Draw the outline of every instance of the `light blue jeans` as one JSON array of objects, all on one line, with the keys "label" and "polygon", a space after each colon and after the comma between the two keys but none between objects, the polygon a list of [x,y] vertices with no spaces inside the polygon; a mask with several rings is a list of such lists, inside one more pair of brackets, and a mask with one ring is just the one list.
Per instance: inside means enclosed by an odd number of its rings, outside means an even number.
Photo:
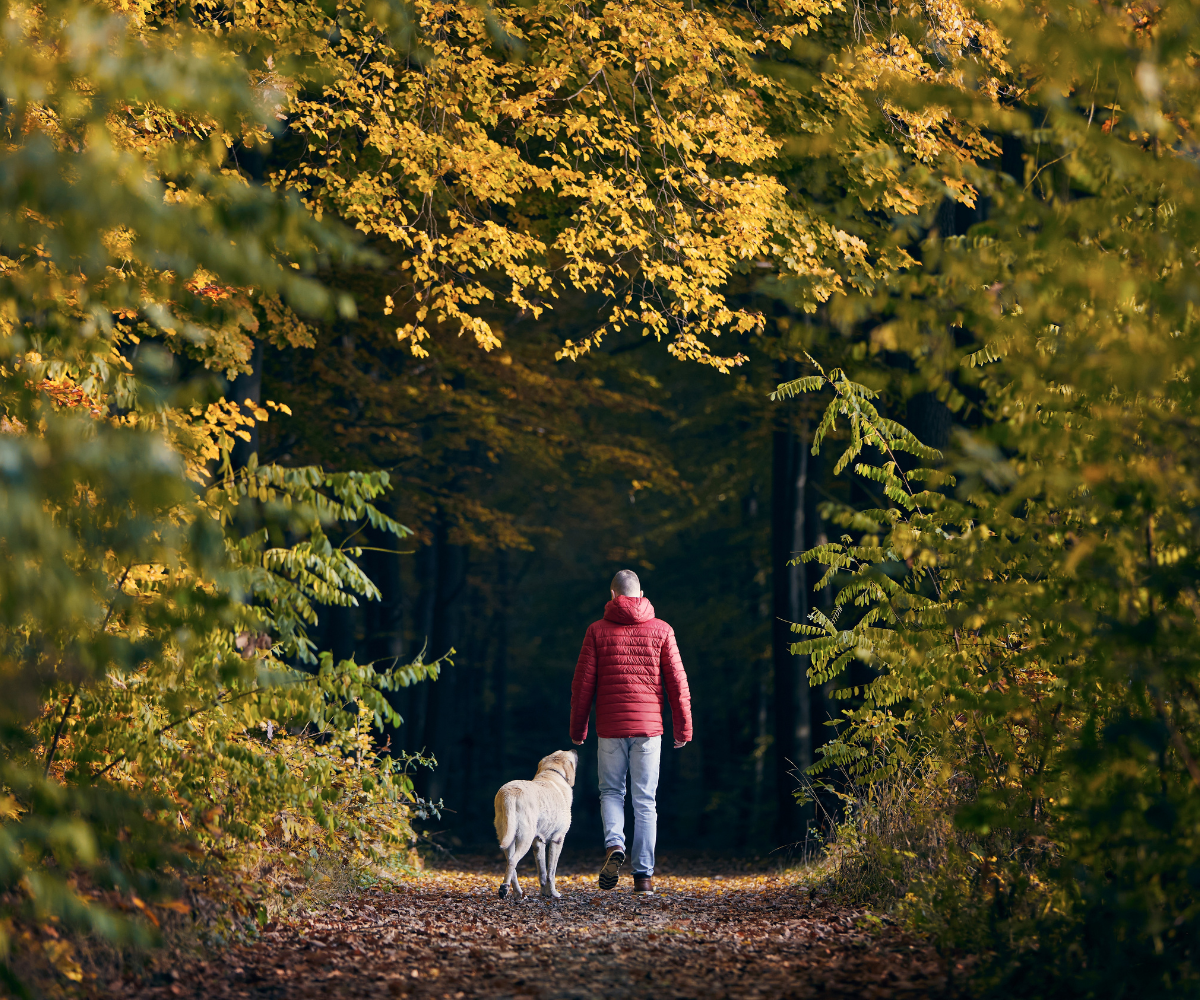
[{"label": "light blue jeans", "polygon": [[615,847],[625,850],[624,824],[626,785],[626,774],[630,775],[634,818],[633,845],[631,857],[633,875],[652,875],[654,870],[657,816],[655,799],[660,769],[661,737],[598,738],[598,766],[601,812],[606,850]]}]

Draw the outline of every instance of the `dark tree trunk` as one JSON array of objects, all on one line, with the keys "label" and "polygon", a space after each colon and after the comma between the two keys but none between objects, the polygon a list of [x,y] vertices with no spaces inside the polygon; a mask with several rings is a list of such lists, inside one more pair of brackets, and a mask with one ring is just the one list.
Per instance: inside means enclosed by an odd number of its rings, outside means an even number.
[{"label": "dark tree trunk", "polygon": [[396,553],[401,541],[389,533],[368,530],[369,545],[373,548],[387,551],[365,552],[364,565],[371,579],[380,588],[380,599],[365,604],[366,622],[366,650],[369,657],[381,670],[400,663],[404,653],[403,632],[403,589],[401,579],[400,555]]},{"label": "dark tree trunk", "polygon": [[[805,495],[806,517],[806,547],[813,547],[824,544],[828,541],[818,509],[820,498],[817,486],[821,484],[826,467],[820,454],[814,456],[810,454],[808,460],[808,488]],[[815,762],[817,748],[829,740],[830,729],[824,724],[829,720],[832,706],[826,695],[826,686],[807,686],[810,702],[812,755]],[[818,564],[810,564],[813,571],[806,584],[807,608],[819,606],[828,614],[832,609],[833,589],[827,585],[818,593],[812,589],[824,573],[824,567]],[[806,444],[806,449],[811,449],[811,444]]]},{"label": "dark tree trunk", "polygon": [[[432,632],[435,613],[441,547],[439,543],[441,523],[439,514],[433,525],[433,537],[430,544],[420,547],[415,556],[416,581],[420,591],[420,602],[415,615],[415,636],[414,649],[422,649],[426,663],[441,654],[435,651]],[[404,748],[411,752],[429,751],[427,717],[433,689],[439,682],[435,681],[418,684],[409,691],[408,704],[409,715],[404,735]],[[427,796],[429,784],[429,773],[421,769],[414,778],[419,793]]]},{"label": "dark tree trunk", "polygon": [[[797,434],[795,419],[787,409],[781,408],[773,437],[772,484],[773,669],[775,710],[774,745],[776,792],[776,839],[780,844],[793,843],[802,833],[803,813],[795,803],[796,771],[808,766],[812,759],[811,707],[804,660],[790,653],[790,646],[798,637],[791,632],[790,623],[804,621],[809,610],[805,566],[788,564],[806,548],[807,472],[807,434]],[[796,364],[790,360],[780,367],[780,381],[795,378]]]},{"label": "dark tree trunk", "polygon": [[[431,657],[440,657],[456,646],[460,638],[458,606],[464,588],[466,567],[466,548],[449,543],[447,526],[440,514],[433,544],[437,550],[435,579],[431,581],[433,593],[429,636]],[[429,779],[429,797],[435,800],[445,795],[450,776],[461,763],[458,758],[459,740],[455,730],[457,669],[446,665],[437,681],[430,685],[425,723],[425,745],[438,757],[439,765]]]},{"label": "dark tree trunk", "polygon": [[354,658],[356,650],[356,609],[333,604],[323,613],[328,625],[325,644],[336,662]]},{"label": "dark tree trunk", "polygon": [[[446,795],[457,814],[456,819],[460,839],[469,839],[474,831],[486,827],[482,813],[486,797],[479,794],[481,780],[480,753],[490,740],[486,731],[488,721],[484,705],[486,666],[490,662],[493,637],[487,628],[472,628],[470,623],[481,623],[487,620],[487,594],[482,587],[467,588],[464,581],[464,592],[461,605],[457,662],[455,668],[456,701],[450,740],[456,748],[455,766],[448,776]],[[493,812],[488,808],[488,819]]]},{"label": "dark tree trunk", "polygon": [[[948,407],[933,394],[928,392],[923,392],[912,397],[908,403],[908,429],[925,445],[944,451],[950,442],[950,434],[952,423],[952,414]],[[910,456],[910,464],[915,467],[924,461],[913,461]],[[920,488],[915,483],[913,488]]]},{"label": "dark tree trunk", "polygon": [[765,836],[767,831],[763,822],[766,762],[765,741],[769,733],[769,714],[771,677],[765,663],[760,671],[756,691],[756,708],[754,775],[751,812],[751,832],[756,841]]},{"label": "dark tree trunk", "polygon": [[796,693],[792,657],[788,648],[792,638],[786,620],[789,613],[788,600],[790,573],[786,565],[790,553],[792,529],[790,502],[790,456],[793,446],[791,431],[786,427],[776,429],[773,436],[772,533],[773,583],[773,629],[774,745],[776,780],[776,839],[780,844],[793,842],[795,834],[795,813],[790,772],[794,755],[795,705]]},{"label": "dark tree trunk", "polygon": [[[818,749],[833,737],[835,731],[826,724],[837,716],[838,709],[833,697],[836,682],[831,681],[815,686],[806,683],[805,689],[809,699],[811,723],[811,755],[813,763],[819,759]],[[808,461],[808,482],[810,487],[806,491],[806,546],[812,547],[824,544],[829,540],[818,509],[820,497],[817,487],[822,484],[828,468],[821,455],[810,455]],[[819,607],[828,615],[833,611],[834,587],[827,585],[817,592],[812,589],[824,573],[825,567],[818,564],[810,564],[814,569],[807,582],[808,608]],[[834,796],[826,794],[818,806],[810,807],[808,816],[817,826],[839,812],[839,804]],[[828,828],[825,833],[831,837],[834,831]],[[806,660],[805,667],[812,663]]]},{"label": "dark tree trunk", "polygon": [[[379,601],[367,602],[364,607],[366,656],[381,671],[398,666],[404,659],[404,613],[400,555],[395,553],[401,541],[389,533],[368,530],[368,537],[373,548],[387,551],[370,551],[364,554],[364,564],[369,576],[380,589]],[[384,735],[390,748],[402,747],[403,734],[393,727],[388,727]],[[407,701],[400,691],[389,693],[389,701],[403,716],[407,709]]]},{"label": "dark tree trunk", "polygon": [[506,760],[508,725],[507,712],[509,636],[509,620],[511,605],[508,551],[501,550],[497,555],[497,608],[495,626],[496,645],[493,660],[492,688],[493,692],[493,776],[503,781],[506,774]]},{"label": "dark tree trunk", "polygon": [[1018,186],[1025,186],[1025,168],[1023,142],[1020,136],[1006,135],[1002,137],[1001,170],[1013,178]]},{"label": "dark tree trunk", "polygon": [[[791,501],[793,509],[792,558],[796,558],[807,546],[806,517],[807,513],[809,444],[806,424],[801,424],[794,440],[792,480],[793,488]],[[800,770],[806,770],[812,763],[812,721],[810,693],[807,676],[807,657],[792,656],[793,668],[796,674],[796,704],[794,748],[796,755],[794,762]],[[809,601],[806,566],[803,562],[789,567],[788,593],[790,622],[803,622],[807,620]],[[790,638],[793,643],[801,638],[793,633]]]}]

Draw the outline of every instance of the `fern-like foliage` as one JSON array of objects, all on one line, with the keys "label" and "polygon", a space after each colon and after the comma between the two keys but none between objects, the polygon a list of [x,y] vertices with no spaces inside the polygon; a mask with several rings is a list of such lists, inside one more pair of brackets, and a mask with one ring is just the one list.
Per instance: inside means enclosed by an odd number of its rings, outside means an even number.
[{"label": "fern-like foliage", "polygon": [[[1023,941],[1052,939],[1079,956],[1034,990],[1050,996],[1067,983],[1099,985],[1109,973],[1126,983],[1135,968],[1155,968],[1168,988],[1186,993],[1195,979],[1196,881],[1200,823],[1200,659],[1197,655],[1200,525],[1195,516],[1200,470],[1195,444],[1196,387],[1189,372],[1200,350],[1194,323],[1144,314],[1137,327],[1157,359],[1131,376],[1124,334],[1098,349],[1092,318],[1081,312],[1079,325],[1038,331],[1015,319],[1004,356],[991,357],[985,391],[985,419],[978,433],[960,432],[946,462],[876,410],[872,391],[835,370],[785,384],[775,394],[781,400],[802,392],[831,395],[812,448],[843,446],[836,468],[881,485],[892,507],[862,510],[827,503],[821,512],[846,532],[799,557],[825,569],[816,587],[834,587],[837,619],[818,610],[792,627],[799,637],[791,651],[809,658],[809,679],[852,701],[813,770],[817,776],[835,769],[869,785],[913,771],[912,746],[921,746],[924,772],[974,790],[969,797],[955,792],[958,835],[974,845],[913,890],[932,902],[921,913],[950,913],[946,900],[967,890],[976,913],[987,913],[989,931],[954,928],[961,940],[1006,942],[989,974],[999,983],[1023,982],[1031,960]],[[869,667],[870,680],[853,686],[842,680],[853,662]],[[905,472],[899,453],[919,456],[928,466]],[[971,352],[962,367],[978,371],[981,357]]]}]

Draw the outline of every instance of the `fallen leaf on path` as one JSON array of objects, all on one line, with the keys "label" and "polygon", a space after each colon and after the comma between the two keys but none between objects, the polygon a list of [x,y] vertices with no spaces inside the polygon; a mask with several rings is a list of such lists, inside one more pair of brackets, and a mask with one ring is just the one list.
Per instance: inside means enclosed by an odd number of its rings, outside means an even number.
[{"label": "fallen leaf on path", "polygon": [[785,1000],[834,995],[875,1000],[952,997],[943,964],[930,946],[874,915],[817,897],[801,876],[725,873],[710,877],[656,873],[657,896],[635,897],[628,876],[614,892],[600,892],[591,871],[569,870],[558,879],[561,900],[541,899],[534,877],[523,877],[524,900],[497,899],[500,862],[458,859],[455,868],[430,871],[394,889],[366,891],[351,899],[277,925],[252,945],[234,948],[220,959],[185,968],[170,986],[147,982],[96,995],[164,1000],[168,997],[290,1000],[304,998],[408,998],[414,1000],[527,997],[542,1000]]}]

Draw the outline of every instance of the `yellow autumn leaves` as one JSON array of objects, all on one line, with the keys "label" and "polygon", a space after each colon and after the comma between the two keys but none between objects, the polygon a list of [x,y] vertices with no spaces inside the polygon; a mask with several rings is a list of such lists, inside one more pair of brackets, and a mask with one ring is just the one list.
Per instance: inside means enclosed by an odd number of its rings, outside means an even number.
[{"label": "yellow autumn leaves", "polygon": [[[726,369],[744,359],[735,349],[718,350],[719,335],[760,330],[763,322],[734,276],[762,268],[785,281],[806,310],[854,286],[869,291],[914,262],[893,237],[895,218],[916,217],[944,198],[974,204],[969,167],[998,151],[985,134],[955,119],[946,106],[900,107],[881,90],[890,79],[978,90],[996,101],[1008,70],[1004,36],[956,0],[848,10],[841,0],[775,0],[754,12],[684,3],[477,4],[464,0],[417,0],[400,20],[369,0],[342,0],[333,13],[314,0],[244,0],[231,8],[230,43],[236,51],[255,48],[250,81],[285,124],[288,153],[267,180],[277,188],[297,193],[317,219],[339,218],[360,231],[393,263],[388,302],[362,304],[396,317],[396,334],[420,357],[432,335],[463,334],[489,352],[502,344],[494,313],[539,316],[569,294],[597,317],[589,329],[563,342],[559,357],[578,358],[615,332],[655,336],[676,356]],[[203,128],[149,108],[153,136],[121,120],[122,145],[160,145],[179,130]],[[146,31],[165,31],[171,17],[143,5],[136,20]],[[979,79],[966,82],[953,69],[966,51],[979,65]],[[827,54],[792,58],[802,37]],[[246,124],[248,146],[267,139],[261,123]],[[915,18],[928,27],[924,39],[901,24]],[[226,16],[204,2],[214,32]]]},{"label": "yellow autumn leaves", "polygon": [[[366,0],[343,0],[334,39],[288,31],[299,15],[295,4],[257,2],[238,13],[242,23],[294,44],[320,68],[298,87],[288,122],[303,140],[303,153],[272,182],[300,193],[314,213],[338,215],[372,238],[397,247],[399,277],[386,308],[400,320],[395,332],[418,356],[438,329],[468,336],[488,351],[502,342],[480,308],[493,304],[538,315],[568,290],[600,298],[596,324],[584,338],[565,341],[560,356],[576,358],[616,331],[631,330],[667,341],[672,354],[725,369],[743,359],[736,353],[717,353],[713,340],[724,332],[758,330],[762,317],[732,300],[730,278],[758,262],[802,283],[809,302],[824,301],[847,281],[874,281],[909,258],[822,219],[780,177],[784,127],[819,131],[869,117],[861,89],[879,76],[887,49],[866,38],[851,79],[827,74],[812,96],[763,71],[769,48],[810,33],[841,4],[789,0],[773,5],[765,19],[683,3],[501,6],[426,0],[411,5],[408,33],[384,31]],[[914,212],[929,202],[931,194],[898,182],[904,168],[869,154],[878,141],[865,125],[842,146],[874,210]],[[973,152],[941,114],[907,117],[909,153],[928,162],[949,142]],[[521,58],[507,58],[503,44],[521,49]]]}]

